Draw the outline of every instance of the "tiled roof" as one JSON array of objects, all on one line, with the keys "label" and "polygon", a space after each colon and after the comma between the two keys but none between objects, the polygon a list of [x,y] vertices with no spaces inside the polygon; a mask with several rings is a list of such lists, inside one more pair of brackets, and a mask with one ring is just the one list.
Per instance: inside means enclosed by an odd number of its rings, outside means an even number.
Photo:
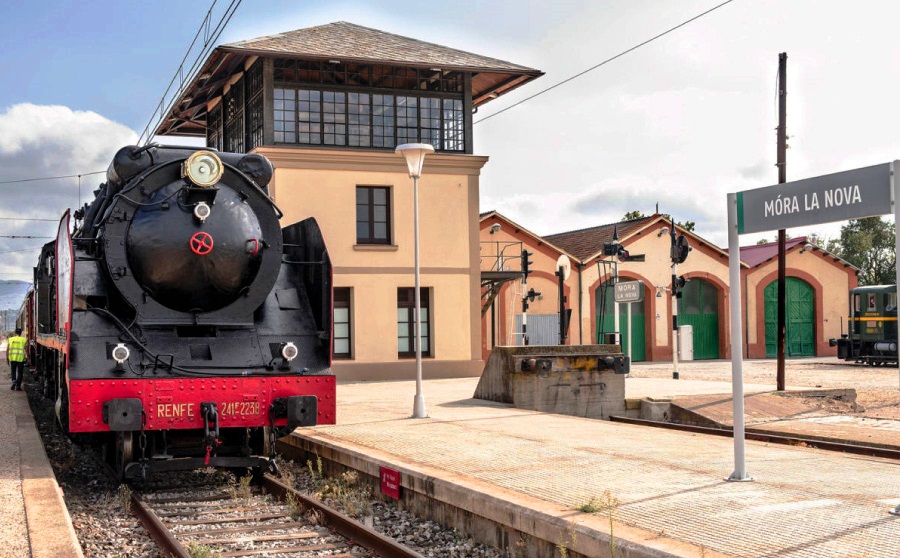
[{"label": "tiled roof", "polygon": [[295,57],[329,58],[368,61],[389,62],[408,65],[474,69],[488,71],[506,71],[511,73],[532,72],[541,73],[537,70],[498,59],[495,59],[342,21],[223,45],[224,50],[245,50],[289,54]]},{"label": "tiled roof", "polygon": [[[742,261],[752,268],[778,255],[778,241],[763,244],[740,247],[740,256]],[[785,251],[789,250],[795,246],[807,242],[807,237],[804,236],[785,240]]]},{"label": "tiled roof", "polygon": [[445,72],[462,72],[470,74],[469,87],[473,107],[479,107],[543,75],[541,71],[509,62],[345,22],[337,22],[223,45],[215,48],[155,130],[155,134],[205,137],[207,104],[223,95],[224,89],[245,66],[252,57],[327,61],[338,60],[342,64],[369,64],[415,68],[420,72],[427,72],[431,80]]},{"label": "tiled roof", "polygon": [[579,259],[584,260],[602,251],[604,242],[611,242],[615,230],[618,234],[619,239],[623,239],[635,231],[643,227],[649,222],[658,218],[658,213],[651,216],[578,230],[549,235],[545,235],[544,238],[567,251]]}]

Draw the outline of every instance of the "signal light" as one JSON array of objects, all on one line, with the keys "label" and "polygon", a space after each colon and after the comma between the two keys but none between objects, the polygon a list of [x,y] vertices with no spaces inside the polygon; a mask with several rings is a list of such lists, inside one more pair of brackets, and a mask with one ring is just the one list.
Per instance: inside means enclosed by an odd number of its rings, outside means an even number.
[{"label": "signal light", "polygon": [[522,310],[524,314],[529,307],[529,302],[534,302],[535,298],[540,297],[542,293],[531,288],[524,296],[522,299]]},{"label": "signal light", "polygon": [[618,249],[618,242],[604,242],[603,247],[603,254],[607,256],[611,256],[616,254]]},{"label": "signal light", "polygon": [[673,288],[672,286],[673,293],[676,298],[682,298],[684,288],[687,281],[683,276],[679,276],[673,279]]},{"label": "signal light", "polygon": [[526,250],[523,250],[521,254],[521,270],[524,275],[525,280],[530,273],[530,267],[534,262],[528,259],[533,253]]},{"label": "signal light", "polygon": [[670,254],[672,262],[675,264],[679,264],[684,262],[688,256],[688,254],[692,249],[689,245],[687,238],[682,234],[680,234],[672,245]]},{"label": "signal light", "polygon": [[629,251],[624,248],[623,246],[619,245],[616,254],[619,261],[622,262],[628,261],[630,255]]}]

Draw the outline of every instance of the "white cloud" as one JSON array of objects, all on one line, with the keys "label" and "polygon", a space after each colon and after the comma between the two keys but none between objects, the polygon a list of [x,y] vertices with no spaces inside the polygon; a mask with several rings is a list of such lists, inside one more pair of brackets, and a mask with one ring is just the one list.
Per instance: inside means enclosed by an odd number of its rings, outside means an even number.
[{"label": "white cloud", "polygon": [[[136,141],[138,136],[124,125],[112,121],[93,111],[76,111],[64,106],[52,105],[16,104],[0,114],[0,182],[24,179],[83,174],[105,170],[117,150]],[[9,184],[3,185],[3,202],[0,206],[0,218],[59,218],[65,209],[77,207],[79,201],[78,180],[74,178]],[[47,239],[18,239],[0,238],[0,279],[28,280],[40,249]],[[53,222],[0,220],[0,235],[54,237],[58,225]],[[105,178],[104,173],[83,177],[81,181],[81,200],[86,202],[93,198],[91,193]]]}]

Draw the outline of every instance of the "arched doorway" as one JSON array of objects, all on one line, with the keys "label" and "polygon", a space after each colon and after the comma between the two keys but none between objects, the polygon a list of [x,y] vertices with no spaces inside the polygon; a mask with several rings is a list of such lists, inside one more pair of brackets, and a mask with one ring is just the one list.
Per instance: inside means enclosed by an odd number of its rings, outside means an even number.
[{"label": "arched doorway", "polygon": [[714,359],[719,358],[718,289],[710,282],[700,278],[690,278],[685,285],[678,307],[678,325],[691,325],[693,329],[693,353],[694,359]]},{"label": "arched doorway", "polygon": [[614,329],[614,292],[612,280],[608,280],[598,287],[595,298],[596,303],[595,314],[597,318],[597,337],[594,342],[599,343],[603,342],[602,334],[611,332],[616,329],[622,333],[622,350],[627,356],[629,345],[633,342],[631,353],[632,361],[642,361],[646,360],[645,340],[646,336],[644,302],[631,304],[632,327],[630,332],[626,331],[627,327],[627,304],[619,304],[619,327]]},{"label": "arched doorway", "polygon": [[[786,300],[785,304],[786,312],[785,356],[815,356],[815,291],[809,284],[802,280],[794,277],[786,277]],[[777,278],[767,285],[764,292],[766,357],[773,358],[777,356],[777,335],[778,283]]]}]

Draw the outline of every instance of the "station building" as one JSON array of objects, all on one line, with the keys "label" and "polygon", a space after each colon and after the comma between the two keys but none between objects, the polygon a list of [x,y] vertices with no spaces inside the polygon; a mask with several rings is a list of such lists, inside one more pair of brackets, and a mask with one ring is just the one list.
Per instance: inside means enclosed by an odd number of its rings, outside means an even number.
[{"label": "station building", "polygon": [[270,159],[277,169],[269,189],[287,224],[312,216],[319,222],[334,266],[334,372],[340,380],[413,378],[415,374],[414,312],[413,187],[404,158],[393,149],[403,143],[430,143],[436,152],[426,157],[419,192],[424,377],[479,376],[483,367],[480,339],[479,174],[489,158],[474,154],[472,111],[543,74],[535,69],[341,21],[216,47],[155,133],[205,138],[207,146],[229,152],[257,152]]},{"label": "station building", "polygon": [[[560,257],[569,258],[571,273],[563,285],[567,311],[571,312],[566,344],[587,344],[603,342],[605,332],[622,331],[623,351],[630,350],[633,361],[664,361],[672,359],[672,311],[669,218],[656,214],[638,219],[539,237],[496,211],[481,213],[481,264],[483,280],[482,354],[487,356],[494,345],[522,345],[522,298],[525,292],[519,279],[506,280],[494,272],[501,265],[497,255],[505,247],[503,266],[510,272],[521,272],[521,249],[533,252],[527,286],[542,294],[528,309],[528,334],[530,344],[557,344],[559,340],[559,290],[556,269]],[[828,346],[828,339],[841,336],[849,289],[857,286],[857,268],[801,237],[787,242],[787,356],[824,356],[836,354],[836,349]],[[693,359],[729,358],[732,340],[730,336],[728,253],[702,237],[676,226],[676,233],[686,235],[693,249],[686,261],[678,266],[678,274],[689,280],[678,302],[678,324],[692,326]],[[773,358],[777,317],[777,243],[742,248],[741,256],[744,339],[740,340],[746,358]],[[614,328],[614,305],[612,288],[606,288],[617,271],[620,281],[636,280],[643,281],[644,301],[631,304],[631,329],[627,325],[628,308],[623,304],[619,306],[619,328]],[[614,262],[616,258],[603,255],[603,243],[612,241],[615,235],[631,256],[643,255],[643,261]]]}]

